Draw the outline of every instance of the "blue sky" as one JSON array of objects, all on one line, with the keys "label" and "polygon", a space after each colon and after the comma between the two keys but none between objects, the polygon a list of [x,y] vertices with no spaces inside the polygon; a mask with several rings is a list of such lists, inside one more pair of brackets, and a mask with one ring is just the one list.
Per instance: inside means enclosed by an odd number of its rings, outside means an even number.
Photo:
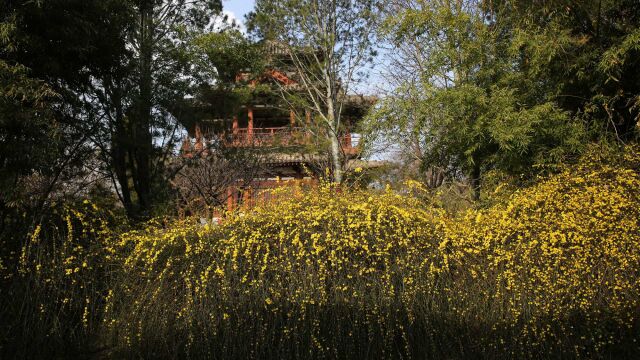
[{"label": "blue sky", "polygon": [[235,18],[239,23],[243,24],[244,20],[244,15],[251,11],[254,7],[255,3],[255,0],[223,0],[223,11],[227,12],[230,16]]}]

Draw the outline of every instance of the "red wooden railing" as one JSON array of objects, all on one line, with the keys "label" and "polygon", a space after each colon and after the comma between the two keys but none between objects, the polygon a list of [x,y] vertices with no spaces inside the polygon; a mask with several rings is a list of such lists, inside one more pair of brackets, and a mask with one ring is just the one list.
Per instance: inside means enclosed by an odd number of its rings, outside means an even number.
[{"label": "red wooden railing", "polygon": [[[309,132],[300,127],[288,127],[246,128],[237,128],[228,133],[222,135],[228,146],[280,146],[303,145],[308,144],[311,136]],[[346,154],[353,154],[357,153],[357,148],[352,145],[351,133],[341,136],[341,145]]]}]

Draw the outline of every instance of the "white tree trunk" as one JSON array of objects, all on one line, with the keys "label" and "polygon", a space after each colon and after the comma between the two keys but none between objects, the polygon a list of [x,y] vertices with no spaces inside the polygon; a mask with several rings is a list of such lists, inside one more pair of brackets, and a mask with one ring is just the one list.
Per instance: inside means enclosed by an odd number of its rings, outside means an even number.
[{"label": "white tree trunk", "polygon": [[337,133],[333,133],[331,137],[331,153],[333,169],[333,182],[337,183],[341,183],[343,179],[343,170],[341,154],[341,147],[340,140],[338,137]]},{"label": "white tree trunk", "polygon": [[331,148],[330,149],[333,172],[333,182],[337,183],[341,183],[343,179],[342,151],[339,136],[339,117],[336,116],[334,100],[332,94],[331,85],[327,87],[329,88],[326,101],[327,105],[327,121],[329,126],[328,133]]}]

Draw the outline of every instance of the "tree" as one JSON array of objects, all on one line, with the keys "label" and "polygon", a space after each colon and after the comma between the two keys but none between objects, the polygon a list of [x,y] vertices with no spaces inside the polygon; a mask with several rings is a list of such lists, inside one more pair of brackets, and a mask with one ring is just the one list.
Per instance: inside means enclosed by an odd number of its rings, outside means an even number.
[{"label": "tree", "polygon": [[386,3],[380,34],[390,43],[402,50],[392,55],[410,63],[403,71],[391,70],[400,75],[405,74],[396,88],[402,95],[388,97],[370,118],[369,126],[370,132],[394,132],[408,135],[411,148],[420,159],[423,169],[435,166],[448,169],[451,174],[460,171],[470,180],[476,198],[480,198],[480,181],[483,172],[495,168],[514,173],[529,172],[533,164],[551,159],[557,160],[578,146],[581,132],[579,125],[570,121],[569,117],[549,98],[536,94],[537,88],[524,86],[528,80],[522,70],[519,54],[508,27],[492,8],[486,8],[484,1],[450,1],[397,0]]},{"label": "tree", "polygon": [[221,15],[221,2],[200,0],[195,1],[177,0],[151,1],[141,0],[132,4],[134,19],[124,35],[130,53],[122,59],[119,67],[110,72],[96,76],[93,97],[97,111],[104,113],[105,120],[101,135],[94,137],[101,151],[108,171],[112,172],[112,178],[121,200],[130,216],[140,218],[148,216],[167,191],[168,184],[164,167],[180,139],[178,132],[180,126],[177,120],[180,116],[185,97],[192,96],[201,81],[200,68],[193,66],[193,41],[212,26]]},{"label": "tree", "polygon": [[220,31],[209,32],[198,37],[194,40],[194,52],[196,55],[194,59],[202,69],[202,73],[209,76],[211,80],[216,79],[213,82],[220,87],[232,88],[239,84],[236,77],[243,72],[248,72],[252,74],[260,74],[264,69],[265,64],[264,53],[259,45],[251,41],[237,28],[231,26]]},{"label": "tree", "polygon": [[129,215],[138,218],[144,218],[152,212],[156,204],[168,195],[165,165],[175,152],[180,126],[176,119],[182,115],[184,99],[193,95],[202,83],[214,81],[203,77],[204,69],[194,59],[194,41],[203,33],[213,30],[222,17],[220,0],[104,0],[51,0],[46,2],[10,1],[8,5],[9,13],[16,13],[18,19],[16,36],[20,45],[10,58],[30,69],[30,76],[41,80],[60,96],[50,107],[56,116],[57,124],[65,127],[66,146],[74,149],[74,162],[64,161],[65,167],[72,163],[82,167],[86,164],[79,156],[98,156],[102,163],[95,173],[111,182]]},{"label": "tree", "polygon": [[[133,138],[129,145],[128,161],[125,166],[131,170],[133,187],[137,195],[139,210],[143,215],[151,209],[151,196],[155,178],[159,174],[163,161],[154,158],[153,128],[167,128],[166,120],[175,114],[168,114],[168,105],[186,95],[189,84],[189,65],[186,46],[192,38],[210,24],[213,17],[221,12],[221,2],[200,0],[196,1],[176,0],[155,1],[149,0],[141,0],[137,6],[139,25],[135,29],[131,41],[136,54],[137,71],[135,88],[137,93],[132,105],[131,112],[129,116],[131,133]],[[129,186],[128,178],[120,181],[121,188]],[[122,172],[118,178],[124,178]]]},{"label": "tree", "polygon": [[251,186],[255,184],[255,179],[266,172],[264,154],[258,147],[241,147],[229,146],[223,141],[217,141],[209,144],[201,153],[193,152],[191,157],[184,157],[176,161],[176,175],[171,182],[176,192],[178,208],[188,214],[210,215],[213,210],[225,207],[231,191],[251,191]]},{"label": "tree", "polygon": [[285,100],[312,109],[318,120],[328,143],[331,160],[333,181],[339,183],[343,180],[344,157],[340,140],[345,125],[342,120],[342,110],[350,94],[356,90],[356,86],[364,77],[363,68],[373,57],[373,23],[377,1],[373,0],[257,0],[255,12],[249,16],[249,30],[258,38],[274,45],[276,50],[285,53],[287,57],[281,65],[286,66],[288,62],[295,73],[296,86],[281,86],[282,95]]},{"label": "tree", "polygon": [[518,1],[493,1],[495,14],[509,24],[521,55],[522,68],[528,79],[557,103],[559,107],[587,123],[593,140],[612,138],[624,142],[636,139],[640,128],[640,75],[637,70],[640,65],[640,2],[633,0],[612,1],[608,0],[584,1],[579,2],[560,0],[544,2]]},{"label": "tree", "polygon": [[122,37],[124,0],[91,1],[69,0],[52,0],[45,3],[28,1],[7,1],[2,7],[2,47],[0,51],[2,74],[2,88],[0,109],[2,145],[0,149],[3,178],[7,185],[2,194],[3,207],[9,202],[30,216],[36,217],[50,201],[53,193],[64,189],[59,185],[66,180],[75,179],[86,173],[88,160],[94,154],[89,140],[100,121],[99,114],[93,113],[82,97],[91,86],[91,75],[108,71],[117,62],[125,49]]},{"label": "tree", "polygon": [[[56,132],[52,115],[48,108],[49,104],[57,95],[44,81],[31,77],[28,69],[22,64],[5,60],[16,48],[15,38],[16,22],[15,14],[3,19],[0,25],[0,43],[3,49],[0,61],[0,139],[0,207],[0,234],[3,229],[11,208],[15,208],[17,204],[21,201],[20,180],[33,172],[44,168],[55,155],[52,149],[54,144],[48,139],[55,139]],[[44,144],[38,148],[33,144]]]}]

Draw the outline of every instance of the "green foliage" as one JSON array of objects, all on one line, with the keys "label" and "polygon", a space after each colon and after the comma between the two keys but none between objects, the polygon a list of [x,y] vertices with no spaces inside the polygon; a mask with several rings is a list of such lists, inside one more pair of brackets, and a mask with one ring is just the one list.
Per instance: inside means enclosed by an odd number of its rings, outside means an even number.
[{"label": "green foliage", "polygon": [[[431,123],[430,134],[432,140],[430,144],[431,151],[423,158],[424,164],[451,165],[470,173],[475,166],[484,169],[496,168],[513,173],[529,173],[537,170],[531,167],[549,162],[558,163],[563,160],[567,148],[579,149],[582,129],[577,125],[569,123],[569,117],[550,102],[529,107],[520,106],[514,89],[495,86],[486,89],[473,85],[463,85],[435,92],[431,105],[447,104],[439,109],[438,120]],[[439,163],[439,159],[448,159],[446,164]]]},{"label": "green foliage", "polygon": [[531,64],[523,65],[520,40],[510,22],[494,9],[486,9],[482,1],[459,2],[443,1],[426,2],[410,0],[411,6],[401,1],[392,1],[388,7],[379,34],[409,55],[400,59],[413,71],[400,76],[397,83],[399,95],[391,94],[370,117],[367,132],[390,134],[392,139],[404,137],[409,139],[424,168],[437,167],[446,169],[455,177],[465,173],[479,192],[480,174],[492,168],[514,173],[535,173],[538,168],[532,166],[548,163],[557,163],[579,150],[585,135],[580,122],[573,120],[568,112],[560,107],[532,75]]},{"label": "green foliage", "polygon": [[9,262],[10,255],[25,239],[21,236],[45,215],[53,202],[82,193],[86,194],[102,179],[94,172],[94,178],[88,179],[87,172],[96,169],[95,156],[97,146],[105,144],[100,141],[99,121],[104,120],[104,113],[93,111],[95,76],[110,73],[126,51],[121,31],[124,23],[129,19],[124,0],[90,1],[67,0],[35,1],[19,1],[3,2],[0,21],[0,255]]},{"label": "green foliage", "polygon": [[196,52],[202,54],[199,60],[203,66],[209,67],[209,73],[215,74],[220,81],[228,85],[235,82],[237,76],[242,73],[259,74],[264,67],[265,57],[259,45],[251,42],[239,30],[231,29],[226,31],[203,34],[195,39]]},{"label": "green foliage", "polygon": [[[23,195],[17,185],[21,176],[29,175],[33,171],[44,170],[50,165],[50,161],[55,158],[56,151],[55,144],[52,140],[57,138],[57,129],[48,105],[58,96],[45,82],[31,76],[29,69],[22,64],[4,59],[14,53],[19,45],[16,41],[15,34],[16,28],[15,17],[9,17],[0,23],[0,44],[2,48],[0,62],[0,134],[2,141],[0,141],[0,213],[4,214],[5,207],[15,206],[21,200],[19,196]],[[41,143],[40,147],[33,146]]]},{"label": "green foliage", "polygon": [[515,37],[522,67],[530,83],[536,83],[540,90],[539,94],[552,99],[560,108],[581,119],[588,125],[590,135],[596,139],[629,141],[637,137],[640,110],[637,102],[640,91],[640,80],[638,72],[640,50],[639,46],[640,6],[636,0],[613,1],[599,0],[578,2],[564,1],[553,1],[542,3],[526,1],[509,1],[493,2],[497,18],[502,18],[509,26]]}]

